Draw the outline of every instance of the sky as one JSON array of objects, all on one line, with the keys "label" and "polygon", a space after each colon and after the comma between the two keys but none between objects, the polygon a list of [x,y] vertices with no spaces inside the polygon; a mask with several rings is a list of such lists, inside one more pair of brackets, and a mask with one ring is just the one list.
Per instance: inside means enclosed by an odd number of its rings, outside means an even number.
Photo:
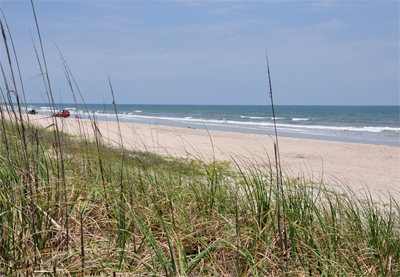
[{"label": "sky", "polygon": [[[183,104],[270,105],[267,68],[265,55],[268,51],[274,101],[275,105],[399,105],[399,1],[133,1],[88,1],[34,1],[35,8],[46,58],[55,102],[73,103],[73,97],[62,68],[58,47],[66,61],[86,102],[111,104],[112,98],[108,77],[111,81],[117,104]],[[18,58],[27,101],[33,103],[44,102],[45,90],[30,33],[37,47],[39,42],[30,1],[12,1],[2,0],[0,4],[11,32]],[[1,50],[1,61],[5,62],[4,46]]]}]

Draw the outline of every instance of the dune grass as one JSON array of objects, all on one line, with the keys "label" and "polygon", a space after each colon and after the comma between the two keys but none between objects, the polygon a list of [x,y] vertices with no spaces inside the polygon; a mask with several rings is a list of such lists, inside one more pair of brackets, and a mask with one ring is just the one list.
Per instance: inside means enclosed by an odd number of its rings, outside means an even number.
[{"label": "dune grass", "polygon": [[[301,179],[283,179],[285,223],[290,248],[281,260],[277,219],[277,197],[274,168],[257,166],[238,167],[234,162],[230,164],[215,162],[207,164],[199,160],[189,160],[157,155],[153,153],[127,150],[122,171],[122,149],[100,142],[88,141],[59,132],[63,156],[65,180],[60,172],[61,160],[56,154],[54,130],[40,130],[25,123],[28,155],[24,155],[25,144],[18,133],[18,124],[2,120],[3,128],[0,149],[0,233],[0,267],[2,276],[16,276],[26,274],[67,276],[77,274],[132,276],[136,275],[169,276],[282,276],[282,266],[288,276],[397,276],[400,272],[400,208],[393,198],[386,204],[373,202],[372,198],[362,198],[348,188],[335,192],[322,183],[314,183]],[[26,167],[27,159],[30,167]]]}]

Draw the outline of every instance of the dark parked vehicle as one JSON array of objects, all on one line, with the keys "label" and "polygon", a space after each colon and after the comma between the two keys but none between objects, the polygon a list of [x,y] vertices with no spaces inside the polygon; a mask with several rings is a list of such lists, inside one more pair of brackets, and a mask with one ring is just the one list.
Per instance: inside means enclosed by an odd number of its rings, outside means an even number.
[{"label": "dark parked vehicle", "polygon": [[60,110],[60,111],[54,114],[53,115],[53,116],[58,117],[64,117],[68,118],[70,116],[70,112],[67,110]]},{"label": "dark parked vehicle", "polygon": [[32,109],[33,110],[29,110],[28,113],[29,114],[37,114],[36,110]]}]

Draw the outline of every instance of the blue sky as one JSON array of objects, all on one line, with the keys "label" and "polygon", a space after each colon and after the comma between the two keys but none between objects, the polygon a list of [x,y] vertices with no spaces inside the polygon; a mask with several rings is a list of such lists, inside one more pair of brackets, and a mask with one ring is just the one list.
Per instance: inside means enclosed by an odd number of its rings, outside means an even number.
[{"label": "blue sky", "polygon": [[[111,103],[112,99],[108,83],[107,71],[111,79],[117,103],[124,104],[269,104],[265,51],[268,50],[275,104],[304,105],[399,105],[399,1],[34,1],[49,69],[54,97],[57,102],[72,103],[73,99],[60,64],[60,59],[53,41],[57,44],[70,67],[87,103]],[[43,102],[44,87],[40,78],[32,78],[40,73],[29,32],[33,33],[34,41],[38,42],[30,1],[3,1],[1,5],[11,30],[19,59],[28,102]],[[3,50],[1,54],[2,62],[5,57]]]}]

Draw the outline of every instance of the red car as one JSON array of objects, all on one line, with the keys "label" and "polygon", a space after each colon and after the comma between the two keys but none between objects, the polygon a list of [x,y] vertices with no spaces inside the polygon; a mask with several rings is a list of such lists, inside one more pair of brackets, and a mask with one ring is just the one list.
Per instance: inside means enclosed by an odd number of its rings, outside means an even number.
[{"label": "red car", "polygon": [[64,117],[68,118],[70,116],[70,112],[67,110],[60,110],[60,111],[54,114],[53,115],[53,116],[58,117]]}]

